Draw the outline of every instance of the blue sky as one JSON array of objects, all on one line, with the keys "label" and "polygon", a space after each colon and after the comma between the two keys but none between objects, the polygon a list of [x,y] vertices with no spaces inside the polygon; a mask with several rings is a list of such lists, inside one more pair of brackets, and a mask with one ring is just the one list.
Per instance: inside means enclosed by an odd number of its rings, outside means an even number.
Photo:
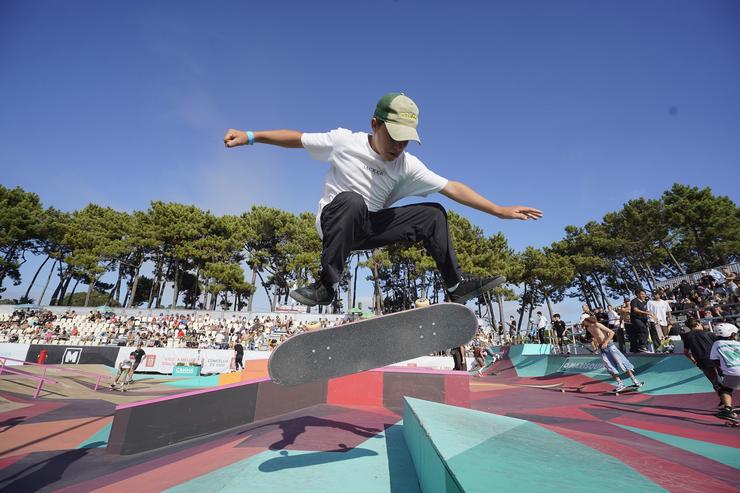
[{"label": "blue sky", "polygon": [[419,104],[422,145],[409,148],[438,174],[467,183],[496,203],[533,205],[546,213],[540,222],[504,222],[452,203],[439,194],[433,198],[466,216],[489,234],[502,231],[515,249],[547,245],[561,238],[564,226],[598,219],[634,197],[657,197],[675,182],[708,187],[737,201],[740,161],[740,3],[731,0],[435,2],[382,0],[371,3],[335,2],[146,2],[48,1],[0,3],[0,182],[38,193],[45,204],[71,211],[92,202],[130,211],[146,209],[151,199],[192,203],[216,213],[239,213],[258,203],[297,212],[316,209],[326,165],[310,160],[306,152],[258,146],[227,151],[220,142],[227,127],[250,129],[288,128],[322,132],[339,126],[366,131],[376,100],[387,91],[404,91]]}]

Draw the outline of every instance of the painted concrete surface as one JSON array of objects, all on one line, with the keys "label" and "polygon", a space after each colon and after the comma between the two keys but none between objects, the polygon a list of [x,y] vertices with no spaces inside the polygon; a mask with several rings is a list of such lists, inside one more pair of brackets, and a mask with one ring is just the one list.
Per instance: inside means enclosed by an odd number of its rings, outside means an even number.
[{"label": "painted concrete surface", "polygon": [[[384,407],[382,396],[361,395],[364,405],[352,405],[351,395],[380,391],[372,386],[341,393],[335,404],[315,406],[174,446],[135,456],[113,456],[103,448],[116,405],[149,398],[173,397],[179,390],[154,379],[137,384],[125,394],[100,390],[95,392],[89,382],[74,378],[32,400],[33,388],[4,377],[0,385],[0,491],[70,491],[138,492],[157,491],[232,491],[239,487],[265,491],[418,491],[419,484],[403,431],[405,426],[398,411]],[[728,428],[714,416],[718,399],[681,356],[635,358],[635,363],[647,385],[646,391],[617,397],[607,394],[613,385],[598,370],[562,372],[563,358],[539,355],[526,356],[516,351],[491,367],[495,375],[468,378],[469,397],[454,408],[431,406],[425,412],[426,419],[440,421],[438,432],[449,421],[458,427],[439,436],[433,446],[445,447],[445,459],[460,470],[465,481],[474,476],[491,491],[515,477],[512,488],[520,491],[532,476],[529,470],[516,470],[517,464],[527,459],[535,470],[540,462],[551,468],[536,483],[538,492],[572,490],[589,480],[584,476],[602,470],[609,472],[601,477],[606,489],[627,478],[618,490],[686,492],[732,492],[740,490],[740,429]],[[501,464],[510,466],[481,475],[490,461],[483,460],[490,451],[501,453]],[[535,386],[557,383],[582,387],[581,392],[564,392]],[[584,468],[583,461],[596,463]]]}]

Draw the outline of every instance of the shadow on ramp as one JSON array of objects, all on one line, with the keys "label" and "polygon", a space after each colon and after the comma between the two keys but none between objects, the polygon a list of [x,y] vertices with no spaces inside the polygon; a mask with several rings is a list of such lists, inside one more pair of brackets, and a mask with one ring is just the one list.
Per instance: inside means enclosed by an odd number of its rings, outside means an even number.
[{"label": "shadow on ramp", "polygon": [[287,469],[291,469],[305,467],[309,467],[336,462],[371,456],[378,456],[377,452],[371,450],[360,448],[355,448],[349,449],[343,444],[339,444],[339,448],[335,450],[303,453],[301,452],[295,452],[291,455],[288,451],[280,451],[280,457],[272,458],[262,463],[258,468],[262,472],[275,472]]}]

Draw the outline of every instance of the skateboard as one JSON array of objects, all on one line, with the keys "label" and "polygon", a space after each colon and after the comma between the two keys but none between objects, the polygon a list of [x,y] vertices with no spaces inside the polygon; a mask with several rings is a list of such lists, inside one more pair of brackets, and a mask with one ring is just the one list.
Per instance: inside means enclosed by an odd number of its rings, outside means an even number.
[{"label": "skateboard", "polygon": [[479,322],[474,313],[463,305],[452,303],[442,303],[433,305],[296,335],[285,341],[272,352],[268,364],[268,371],[273,381],[282,385],[290,386],[357,373],[422,356],[468,343],[474,336]]},{"label": "skateboard", "polygon": [[514,384],[520,387],[535,388],[549,390],[555,390],[559,391],[563,393],[568,392],[582,392],[584,386],[566,386],[564,383],[560,382],[559,383],[538,385],[539,384]]},{"label": "skateboard", "polygon": [[610,394],[618,396],[624,393],[637,392],[639,392],[642,387],[643,386],[637,386],[633,384],[634,385],[625,386],[623,389],[619,390],[614,389],[608,392]]},{"label": "skateboard", "polygon": [[736,418],[720,418],[718,419],[722,419],[725,421],[724,425],[730,427],[735,428],[739,428],[740,426],[740,421]]},{"label": "skateboard", "polygon": [[109,390],[112,391],[126,392],[127,390],[127,385],[125,384],[121,384],[117,385],[115,384],[111,384]]}]

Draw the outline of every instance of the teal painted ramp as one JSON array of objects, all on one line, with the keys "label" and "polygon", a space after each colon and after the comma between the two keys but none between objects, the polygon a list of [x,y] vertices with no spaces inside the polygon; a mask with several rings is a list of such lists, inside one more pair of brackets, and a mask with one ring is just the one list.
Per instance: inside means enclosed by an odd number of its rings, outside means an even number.
[{"label": "teal painted ramp", "polygon": [[[628,358],[635,368],[635,372],[640,380],[646,382],[641,392],[656,395],[691,394],[713,392],[712,386],[701,371],[687,358],[681,354],[657,355],[635,355],[627,354]],[[508,356],[518,376],[531,378],[552,376],[566,374],[581,374],[597,380],[606,381],[614,381],[607,372],[599,355],[562,356],[541,354],[527,345],[520,345],[510,347]]]},{"label": "teal painted ramp", "polygon": [[610,491],[638,491],[642,493],[666,491],[617,459],[524,420],[406,397],[404,405],[404,436],[414,464],[422,491],[426,493],[513,491],[520,493],[541,493],[545,491],[562,491],[587,493]]}]

